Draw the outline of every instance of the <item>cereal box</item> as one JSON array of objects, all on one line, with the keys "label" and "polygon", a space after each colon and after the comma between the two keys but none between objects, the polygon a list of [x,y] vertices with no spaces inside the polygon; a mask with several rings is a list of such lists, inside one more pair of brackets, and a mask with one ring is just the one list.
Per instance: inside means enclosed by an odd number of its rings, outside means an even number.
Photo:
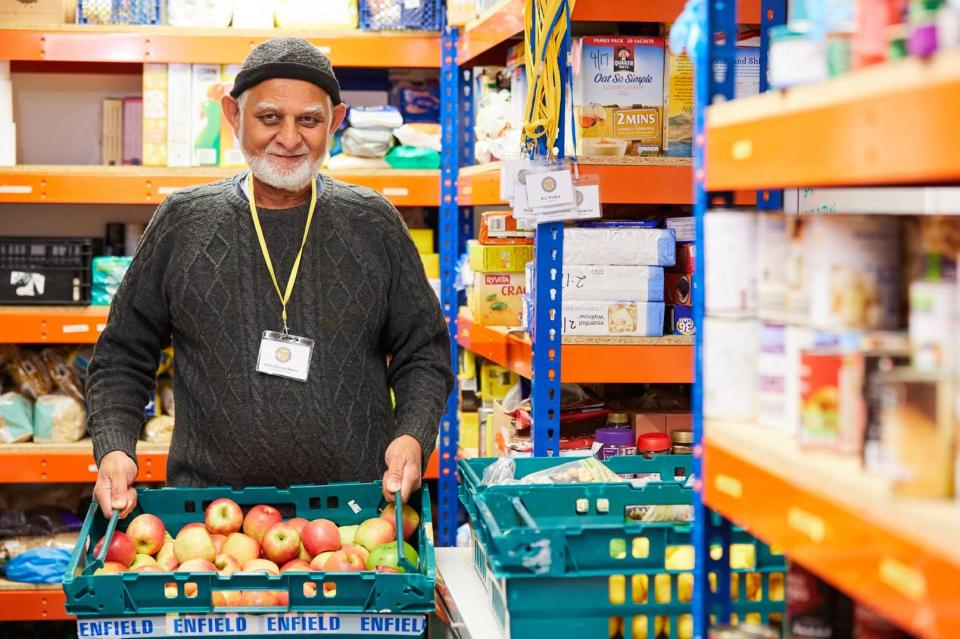
[{"label": "cereal box", "polygon": [[146,166],[167,166],[167,97],[168,73],[166,64],[144,64],[143,71],[143,96],[142,163]]},{"label": "cereal box", "polygon": [[577,110],[578,154],[590,156],[628,156],[657,155],[661,152],[663,128],[664,77],[664,54],[663,39],[654,37],[600,36],[579,38],[574,45],[575,105]]},{"label": "cereal box", "polygon": [[679,55],[670,53],[665,56],[665,98],[663,150],[664,154],[673,157],[691,157],[692,151],[694,106],[693,79],[693,63],[685,53]]},{"label": "cereal box", "polygon": [[219,155],[221,120],[221,110],[220,99],[223,93],[220,65],[212,64],[193,64],[192,69],[192,101],[193,115],[192,128],[193,166],[216,166],[219,162]]},{"label": "cereal box", "polygon": [[[220,143],[220,166],[227,167],[246,167],[246,162],[235,134],[232,127],[225,117],[221,116],[219,145]],[[222,65],[221,72],[222,94],[229,94],[233,87],[234,80],[240,69],[240,65],[232,64]]]},{"label": "cereal box", "polygon": [[578,336],[663,336],[664,306],[663,302],[627,301],[611,301],[603,302],[581,301],[563,302],[563,335]]},{"label": "cereal box", "polygon": [[167,166],[174,167],[189,167],[192,163],[192,147],[191,128],[192,124],[191,71],[191,64],[169,64],[167,69],[168,73],[167,92]]}]

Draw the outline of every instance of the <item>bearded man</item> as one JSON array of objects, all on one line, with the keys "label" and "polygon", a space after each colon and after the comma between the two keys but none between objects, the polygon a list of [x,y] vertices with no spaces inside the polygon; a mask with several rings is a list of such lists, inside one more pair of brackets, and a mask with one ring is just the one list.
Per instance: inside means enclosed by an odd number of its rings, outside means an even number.
[{"label": "bearded man", "polygon": [[453,383],[447,329],[413,242],[396,209],[377,193],[317,173],[345,113],[339,84],[328,59],[305,39],[281,38],[262,43],[250,53],[221,107],[237,136],[250,170],[225,180],[172,193],[155,212],[114,301],[91,363],[87,387],[88,419],[99,471],[94,495],[106,515],[116,508],[125,516],[135,507],[136,447],[161,350],[174,344],[176,423],[168,460],[167,483],[176,486],[249,486],[384,480],[384,495],[401,489],[404,499],[420,485],[422,465],[435,446],[440,416]]}]

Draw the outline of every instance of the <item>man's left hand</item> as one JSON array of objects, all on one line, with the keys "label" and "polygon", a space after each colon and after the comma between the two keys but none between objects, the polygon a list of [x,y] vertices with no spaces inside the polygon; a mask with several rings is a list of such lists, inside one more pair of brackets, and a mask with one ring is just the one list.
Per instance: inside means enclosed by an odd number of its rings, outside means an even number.
[{"label": "man's left hand", "polygon": [[403,502],[406,503],[412,493],[421,486],[422,449],[418,441],[410,435],[402,435],[394,440],[388,447],[385,453],[385,460],[387,468],[383,478],[383,494],[388,503],[393,502],[393,493],[400,489]]}]

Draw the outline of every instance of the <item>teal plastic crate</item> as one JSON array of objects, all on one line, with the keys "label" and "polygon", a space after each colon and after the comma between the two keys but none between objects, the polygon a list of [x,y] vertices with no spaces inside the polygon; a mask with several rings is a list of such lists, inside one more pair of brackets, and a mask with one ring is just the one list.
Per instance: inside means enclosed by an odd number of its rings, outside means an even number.
[{"label": "teal plastic crate", "polygon": [[[124,622],[170,624],[177,615],[194,623],[220,624],[218,632],[240,636],[280,635],[278,629],[292,629],[291,636],[331,630],[331,624],[341,624],[341,630],[357,626],[357,636],[422,636],[426,613],[433,611],[436,568],[432,534],[432,518],[427,487],[411,496],[409,503],[421,513],[421,524],[411,543],[419,552],[418,573],[396,574],[369,572],[289,572],[279,576],[260,574],[235,574],[227,577],[214,573],[129,573],[92,575],[102,563],[92,555],[95,544],[107,531],[108,523],[94,503],[88,512],[64,580],[67,612],[77,615],[79,623],[106,623],[105,628],[92,628],[91,632],[115,629],[108,624]],[[277,507],[285,517],[326,518],[340,525],[352,525],[378,515],[384,504],[380,482],[291,487],[287,489],[258,487],[236,490],[225,488],[184,488],[138,489],[138,509],[117,527],[121,531],[135,514],[146,511],[161,518],[172,535],[188,523],[201,522],[207,505],[217,498],[228,497],[244,507],[263,503]],[[268,590],[289,592],[288,607],[255,608],[214,608],[211,597],[216,590]],[[246,628],[241,632],[235,625],[225,630],[223,619],[245,620]],[[187,597],[187,583],[196,585],[196,595]],[[176,595],[168,598],[167,584],[176,585]],[[336,585],[335,593],[323,588],[326,583]],[[313,596],[304,585],[314,583]],[[406,630],[415,634],[395,634]]]}]

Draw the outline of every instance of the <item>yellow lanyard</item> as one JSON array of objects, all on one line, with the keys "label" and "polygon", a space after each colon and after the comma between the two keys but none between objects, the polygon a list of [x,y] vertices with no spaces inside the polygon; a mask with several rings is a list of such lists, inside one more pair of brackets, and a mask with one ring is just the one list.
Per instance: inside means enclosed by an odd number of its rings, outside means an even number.
[{"label": "yellow lanyard", "polygon": [[287,317],[287,305],[291,297],[309,232],[317,200],[317,193],[316,180],[311,180],[311,196],[304,234],[300,248],[290,273],[285,292],[281,292],[262,229],[255,201],[253,176],[251,171],[247,179],[251,215],[263,256],[274,286],[282,305],[283,335],[288,334]]}]

